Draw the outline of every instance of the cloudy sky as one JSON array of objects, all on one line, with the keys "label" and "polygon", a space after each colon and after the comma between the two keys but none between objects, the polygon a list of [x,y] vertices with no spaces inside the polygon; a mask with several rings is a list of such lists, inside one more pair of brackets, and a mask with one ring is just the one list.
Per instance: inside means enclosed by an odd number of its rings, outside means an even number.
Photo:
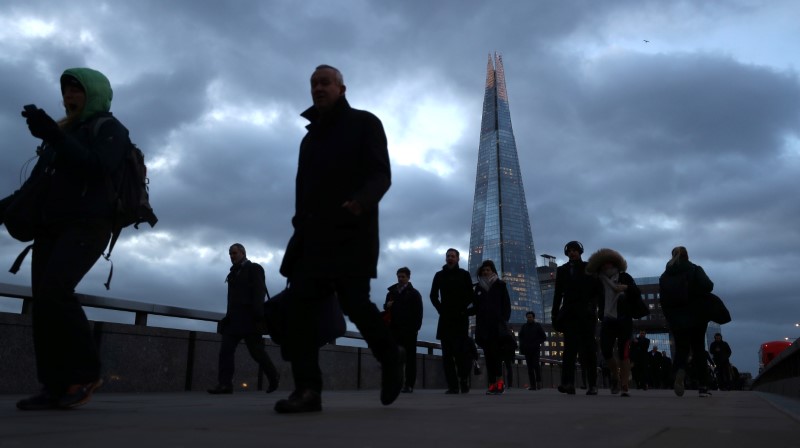
[{"label": "cloudy sky", "polygon": [[[132,138],[146,153],[151,183],[151,201],[161,221],[153,230],[126,230],[114,253],[115,278],[109,293],[102,286],[109,264],[101,260],[79,286],[79,292],[206,310],[224,311],[228,245],[241,241],[251,259],[264,264],[273,293],[286,281],[276,272],[291,230],[298,145],[306,129],[299,113],[310,105],[308,78],[316,65],[326,63],[342,69],[352,106],[374,112],[385,124],[393,167],[393,185],[381,203],[381,258],[372,298],[380,304],[398,266],[410,266],[413,284],[427,297],[433,274],[443,265],[445,249],[452,246],[467,252],[487,55],[496,51],[503,54],[512,116],[537,254],[555,254],[563,264],[562,246],[571,239],[581,240],[589,253],[601,247],[613,247],[625,256],[634,277],[659,276],[674,245],[687,245],[692,260],[705,268],[735,319],[722,328],[741,370],[755,372],[760,342],[800,336],[795,267],[800,266],[800,208],[797,201],[800,160],[800,85],[798,81],[800,5],[791,0],[706,2],[676,1],[396,1],[76,1],[66,7],[55,1],[7,0],[0,11],[0,134],[5,138],[0,157],[0,194],[13,192],[36,145],[19,113],[24,104],[35,103],[55,117],[63,116],[58,80],[65,67],[90,66],[107,74],[114,89],[113,113],[130,129]],[[23,246],[0,228],[0,264],[10,265]],[[433,340],[437,315],[428,303],[420,339]],[[0,283],[29,284],[28,264],[17,276],[0,273]],[[92,318],[133,322],[132,316],[89,311]],[[1,299],[0,310],[18,311],[19,301]],[[185,328],[211,329],[210,324],[182,323]]]}]

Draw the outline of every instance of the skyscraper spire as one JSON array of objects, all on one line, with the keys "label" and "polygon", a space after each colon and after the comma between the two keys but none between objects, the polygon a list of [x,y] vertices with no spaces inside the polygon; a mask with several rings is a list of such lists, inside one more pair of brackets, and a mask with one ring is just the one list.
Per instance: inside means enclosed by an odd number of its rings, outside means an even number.
[{"label": "skyscraper spire", "polygon": [[502,57],[495,53],[494,58],[490,53],[488,62],[477,168],[470,243],[469,271],[474,277],[483,260],[490,259],[494,261],[503,280],[507,283],[512,303],[512,322],[525,322],[525,312],[532,310],[540,316],[544,316],[541,291],[539,286],[534,245],[511,120]]}]

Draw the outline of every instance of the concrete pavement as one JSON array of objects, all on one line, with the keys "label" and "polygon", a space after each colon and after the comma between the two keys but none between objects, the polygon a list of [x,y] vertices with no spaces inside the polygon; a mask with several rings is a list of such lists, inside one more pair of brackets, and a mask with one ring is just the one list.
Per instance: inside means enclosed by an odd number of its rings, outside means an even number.
[{"label": "concrete pavement", "polygon": [[700,399],[695,390],[678,399],[671,391],[633,391],[633,396],[627,400],[601,389],[599,396],[567,396],[550,389],[535,392],[513,388],[501,396],[486,396],[481,389],[465,395],[445,395],[439,390],[419,390],[411,394],[402,394],[392,406],[381,406],[377,390],[324,392],[322,413],[299,415],[278,415],[271,408],[285,393],[240,392],[230,396],[212,396],[202,392],[137,394],[97,393],[91,403],[75,411],[17,411],[13,405],[22,396],[0,395],[0,448],[13,447],[149,447],[346,447],[510,447],[514,446],[563,447],[726,447],[800,447],[800,401],[753,392],[715,392],[713,397]]}]

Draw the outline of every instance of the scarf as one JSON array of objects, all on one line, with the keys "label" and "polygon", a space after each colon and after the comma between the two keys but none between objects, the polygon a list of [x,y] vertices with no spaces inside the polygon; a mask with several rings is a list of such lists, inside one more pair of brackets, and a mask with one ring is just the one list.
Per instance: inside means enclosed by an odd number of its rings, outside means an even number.
[{"label": "scarf", "polygon": [[492,285],[498,278],[497,274],[493,273],[492,274],[486,277],[479,277],[478,281],[481,288],[488,292],[490,289]]},{"label": "scarf", "polygon": [[249,262],[248,258],[243,258],[241,262],[239,263],[233,264],[230,269],[230,271],[225,280],[226,284],[227,283],[233,278],[239,275],[241,268]]},{"label": "scarf", "polygon": [[[617,318],[617,305],[620,297],[623,293],[617,291],[615,287],[618,285],[619,271],[614,268],[611,272],[605,273],[601,273],[599,277],[603,283],[605,300],[604,309],[604,316],[613,318]],[[611,276],[607,275],[609,273],[613,274]]]}]

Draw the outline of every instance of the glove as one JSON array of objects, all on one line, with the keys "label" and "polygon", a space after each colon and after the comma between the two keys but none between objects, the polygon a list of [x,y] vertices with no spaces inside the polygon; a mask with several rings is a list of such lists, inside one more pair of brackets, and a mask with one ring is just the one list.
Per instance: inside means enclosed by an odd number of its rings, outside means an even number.
[{"label": "glove", "polygon": [[42,109],[37,109],[34,111],[23,111],[22,116],[26,118],[27,124],[32,135],[49,143],[57,143],[63,139],[63,134],[57,123]]}]

